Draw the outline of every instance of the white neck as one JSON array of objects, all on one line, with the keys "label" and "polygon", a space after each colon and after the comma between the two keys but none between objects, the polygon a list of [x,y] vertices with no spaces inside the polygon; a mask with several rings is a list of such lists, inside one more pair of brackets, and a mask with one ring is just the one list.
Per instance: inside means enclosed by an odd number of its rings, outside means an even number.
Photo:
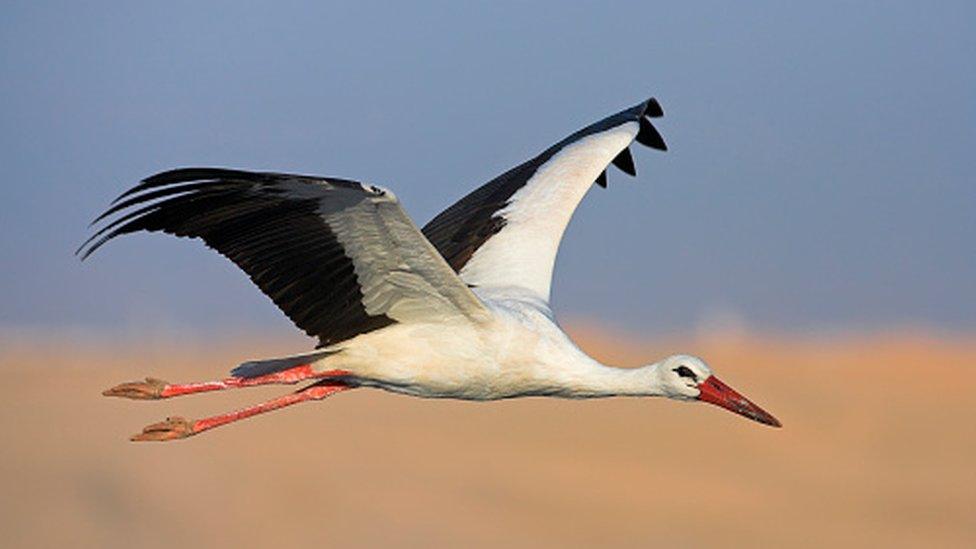
[{"label": "white neck", "polygon": [[659,363],[633,368],[625,368],[605,365],[587,357],[586,360],[579,361],[571,368],[565,368],[559,373],[558,386],[554,394],[571,398],[592,398],[618,396],[664,396],[658,376]]}]

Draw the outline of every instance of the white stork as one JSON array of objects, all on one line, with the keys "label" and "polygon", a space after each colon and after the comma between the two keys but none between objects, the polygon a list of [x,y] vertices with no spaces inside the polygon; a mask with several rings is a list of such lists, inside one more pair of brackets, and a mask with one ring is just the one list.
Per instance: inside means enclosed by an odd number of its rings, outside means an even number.
[{"label": "white stork", "polygon": [[664,152],[666,144],[649,119],[664,116],[659,103],[652,98],[584,128],[465,196],[419,230],[388,189],[343,179],[207,168],[178,169],[154,175],[122,194],[94,223],[117,216],[78,248],[82,259],[116,236],[141,231],[161,231],[181,237],[198,238],[236,264],[300,328],[320,341],[315,352],[243,363],[220,381],[172,384],[154,378],[118,385],[103,394],[138,399],[158,399],[201,392],[259,385],[311,382],[301,390],[248,408],[199,420],[173,418],[147,427],[131,440],[156,441],[184,438],[253,415],[363,386],[421,397],[484,401],[525,396],[584,398],[619,396],[663,396],[677,400],[709,402],[767,425],[781,426],[772,416],[718,380],[702,359],[678,354],[636,369],[604,365],[580,350],[560,328],[549,305],[551,278],[560,239],[578,204],[594,182],[606,188],[609,163],[634,176],[636,172],[628,146],[634,141]]}]

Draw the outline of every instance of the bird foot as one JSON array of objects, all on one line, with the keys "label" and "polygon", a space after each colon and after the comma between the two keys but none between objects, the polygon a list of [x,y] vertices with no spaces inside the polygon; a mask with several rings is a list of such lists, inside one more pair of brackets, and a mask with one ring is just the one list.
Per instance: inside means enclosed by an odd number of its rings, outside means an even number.
[{"label": "bird foot", "polygon": [[129,439],[132,441],[165,441],[186,438],[195,434],[193,427],[194,422],[181,417],[169,417],[165,421],[149,425],[143,429],[142,433],[134,435]]},{"label": "bird foot", "polygon": [[150,400],[163,398],[163,391],[169,383],[155,378],[147,377],[144,381],[123,383],[102,392],[103,396],[110,396],[121,397],[140,400]]}]

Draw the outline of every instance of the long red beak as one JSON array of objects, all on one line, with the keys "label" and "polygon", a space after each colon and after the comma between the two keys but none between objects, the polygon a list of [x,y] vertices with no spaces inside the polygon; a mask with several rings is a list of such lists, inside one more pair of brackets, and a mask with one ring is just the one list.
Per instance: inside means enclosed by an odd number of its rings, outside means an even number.
[{"label": "long red beak", "polygon": [[774,427],[781,427],[782,425],[777,419],[713,376],[710,376],[699,385],[700,393],[699,400],[719,406],[735,413],[764,424]]}]

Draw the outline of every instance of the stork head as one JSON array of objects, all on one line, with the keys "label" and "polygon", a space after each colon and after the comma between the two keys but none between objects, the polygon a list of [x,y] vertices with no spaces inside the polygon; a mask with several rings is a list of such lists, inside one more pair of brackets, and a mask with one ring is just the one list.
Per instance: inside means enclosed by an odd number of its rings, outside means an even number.
[{"label": "stork head", "polygon": [[696,400],[710,403],[764,424],[781,428],[781,423],[774,417],[719,380],[704,361],[696,357],[687,355],[673,355],[658,363],[658,373],[661,387],[666,397],[681,400]]}]

